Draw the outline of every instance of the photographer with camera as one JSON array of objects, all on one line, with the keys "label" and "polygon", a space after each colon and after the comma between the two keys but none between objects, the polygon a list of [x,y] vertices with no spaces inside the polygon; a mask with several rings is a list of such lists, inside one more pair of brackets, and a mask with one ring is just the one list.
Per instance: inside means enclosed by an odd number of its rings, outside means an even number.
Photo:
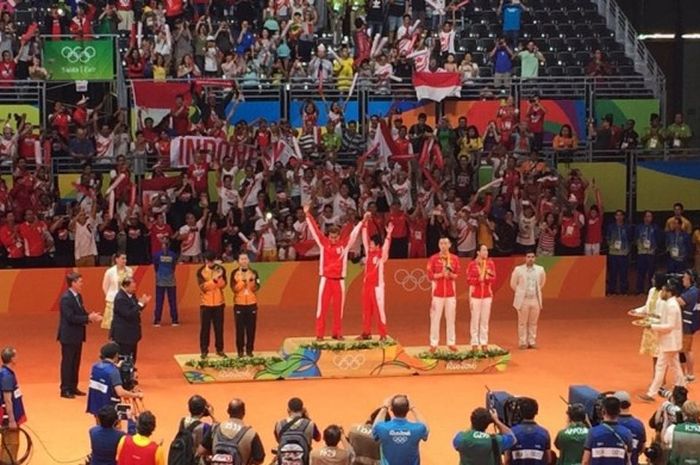
[{"label": "photographer with camera", "polygon": [[[120,368],[117,363],[119,359],[120,346],[115,342],[110,342],[102,346],[100,353],[101,360],[92,366],[87,401],[87,412],[97,416],[102,407],[106,405],[116,406],[122,399],[143,399],[143,393],[125,389]],[[131,384],[134,380],[128,380],[127,384]]]},{"label": "photographer with camera", "polygon": [[603,422],[590,429],[584,447],[582,465],[628,465],[633,444],[632,433],[625,427],[619,424],[618,420],[621,410],[620,400],[612,396],[607,396],[602,401]]},{"label": "photographer with camera", "polygon": [[676,425],[672,425],[664,432],[664,442],[670,449],[670,458],[668,464],[687,465],[697,464],[700,456],[700,407],[695,401],[685,401],[681,409],[683,418],[683,422]]},{"label": "photographer with camera", "polygon": [[118,445],[125,433],[119,430],[119,421],[117,412],[113,405],[108,404],[102,406],[97,413],[97,418],[98,424],[90,429],[89,434],[90,438],[91,450],[90,457],[87,465],[116,465],[116,458]]},{"label": "photographer with camera", "polygon": [[666,465],[669,453],[667,444],[664,444],[664,433],[677,424],[681,423],[683,419],[682,414],[682,406],[686,403],[688,396],[688,390],[682,386],[675,386],[673,390],[669,393],[669,397],[652,416],[649,421],[649,425],[655,432],[655,437],[650,446],[644,452],[650,463]]},{"label": "photographer with camera", "polygon": [[265,458],[265,451],[259,435],[251,427],[244,424],[243,420],[246,414],[245,403],[240,399],[234,399],[229,402],[227,412],[230,418],[210,428],[197,450],[197,455],[203,456],[212,455],[209,463],[214,464],[235,464],[258,465],[263,463]]},{"label": "photographer with camera", "polygon": [[[510,449],[516,444],[517,440],[511,429],[500,420],[496,411],[480,407],[473,411],[470,418],[471,430],[458,432],[453,441],[453,446],[460,454],[460,465],[497,465],[501,463],[501,455]],[[486,429],[493,423],[498,430],[498,434],[493,435],[486,433]]]},{"label": "photographer with camera", "polygon": [[147,295],[143,295],[137,299],[135,294],[136,290],[136,281],[131,277],[126,277],[121,284],[121,288],[117,293],[114,300],[113,319],[110,334],[111,338],[119,345],[121,355],[126,356],[131,356],[135,364],[137,357],[137,346],[142,337],[141,320],[141,313],[146,304],[151,300],[151,296]]},{"label": "photographer with camera", "polygon": [[633,448],[631,451],[631,465],[639,465],[639,455],[645,450],[646,436],[646,432],[644,424],[637,418],[631,415],[630,411],[631,405],[631,396],[625,391],[617,391],[612,395],[620,400],[621,406],[621,412],[619,418],[619,424],[629,429],[633,437]]},{"label": "photographer with camera", "polygon": [[1,425],[2,431],[2,443],[0,446],[0,464],[12,464],[16,463],[19,448],[20,436],[19,426],[26,421],[26,416],[23,404],[22,396],[14,370],[16,355],[16,350],[12,347],[4,347],[0,353],[0,357],[2,361],[2,366],[0,369],[0,389],[2,392],[0,400],[0,413],[4,412]]},{"label": "photographer with camera", "polygon": [[559,452],[560,456],[558,460],[558,465],[580,465],[584,451],[584,446],[589,430],[589,421],[587,417],[585,406],[579,403],[568,405],[567,411],[568,425],[558,433],[555,439],[555,445]]},{"label": "photographer with camera", "polygon": [[549,433],[546,429],[536,423],[535,418],[539,411],[539,407],[537,401],[531,398],[523,397],[518,400],[519,408],[522,418],[521,422],[513,427],[512,430],[517,442],[507,453],[508,463],[512,465],[553,465],[556,461],[551,450],[551,441]]},{"label": "photographer with camera", "polygon": [[284,458],[284,453],[292,450],[301,454],[303,464],[308,465],[310,457],[311,447],[312,441],[321,441],[321,435],[315,424],[309,417],[308,412],[304,405],[303,401],[299,398],[294,397],[288,401],[287,414],[287,418],[281,420],[276,423],[274,431],[275,438],[278,443],[277,453],[280,460]]},{"label": "photographer with camera", "polygon": [[[378,414],[373,427],[373,436],[380,444],[382,460],[382,465],[420,465],[420,455],[419,446],[421,441],[428,441],[429,429],[422,416],[412,404],[407,395],[399,394],[387,399]],[[390,408],[393,418],[389,421],[383,421],[384,416]],[[406,418],[409,412],[413,414],[415,421],[410,421]]]},{"label": "photographer with camera", "polygon": [[178,431],[170,446],[168,456],[168,461],[169,465],[176,464],[192,464],[199,463],[197,451],[202,444],[205,436],[210,432],[212,425],[204,421],[204,418],[209,417],[214,421],[213,413],[213,408],[201,395],[193,395],[188,401],[188,405],[189,415],[181,419],[179,424]]}]

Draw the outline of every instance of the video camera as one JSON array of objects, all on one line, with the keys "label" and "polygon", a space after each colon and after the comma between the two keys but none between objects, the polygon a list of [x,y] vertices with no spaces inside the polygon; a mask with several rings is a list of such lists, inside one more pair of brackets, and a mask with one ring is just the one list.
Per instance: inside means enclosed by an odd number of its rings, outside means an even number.
[{"label": "video camera", "polygon": [[122,383],[122,387],[126,390],[130,391],[134,389],[138,384],[137,375],[136,376],[137,370],[132,355],[119,355],[119,364],[118,362],[120,376]]}]

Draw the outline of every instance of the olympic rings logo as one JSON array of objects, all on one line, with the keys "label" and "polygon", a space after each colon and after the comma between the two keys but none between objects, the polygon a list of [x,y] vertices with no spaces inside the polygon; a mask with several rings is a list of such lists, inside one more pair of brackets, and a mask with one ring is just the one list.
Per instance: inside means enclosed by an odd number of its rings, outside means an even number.
[{"label": "olympic rings logo", "polygon": [[79,46],[72,47],[66,46],[61,49],[61,56],[71,64],[75,64],[79,62],[85,64],[92,60],[96,55],[96,51],[94,47],[90,46],[85,47]]},{"label": "olympic rings logo", "polygon": [[333,358],[333,363],[338,369],[345,370],[356,370],[360,368],[365,362],[365,357],[360,354],[345,354],[343,355],[335,355]]},{"label": "olympic rings logo", "polygon": [[404,269],[395,270],[394,277],[395,282],[399,285],[406,291],[411,292],[416,290],[427,291],[431,289],[432,284],[425,271],[419,268],[416,268],[411,271]]},{"label": "olympic rings logo", "polygon": [[408,436],[404,435],[396,435],[392,436],[392,441],[396,444],[405,444],[408,440]]}]

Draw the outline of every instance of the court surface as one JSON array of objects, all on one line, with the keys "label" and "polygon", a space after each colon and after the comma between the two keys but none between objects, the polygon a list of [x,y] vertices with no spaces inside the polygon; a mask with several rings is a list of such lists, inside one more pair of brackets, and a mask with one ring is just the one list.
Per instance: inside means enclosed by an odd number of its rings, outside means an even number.
[{"label": "court surface", "polygon": [[[638,354],[641,330],[631,325],[625,311],[643,303],[643,297],[614,297],[587,301],[546,301],[541,320],[537,350],[517,350],[515,311],[502,301],[494,304],[491,327],[491,341],[513,351],[512,361],[505,373],[376,379],[275,381],[251,383],[192,385],[185,381],[174,361],[172,354],[198,351],[198,313],[195,308],[182,314],[180,327],[150,327],[152,304],[144,312],[144,338],[139,347],[139,371],[146,407],[157,415],[157,428],[153,437],[168,446],[176,430],[179,418],[186,413],[186,401],[193,393],[202,394],[214,406],[216,417],[223,420],[228,399],[241,397],[247,404],[246,421],[260,433],[266,452],[274,446],[272,432],[274,422],[285,415],[287,398],[294,396],[303,398],[311,416],[321,429],[332,422],[347,426],[363,420],[391,394],[406,393],[430,425],[430,438],[422,447],[422,463],[432,465],[457,464],[457,454],[452,450],[451,441],[456,431],[467,427],[470,410],[484,404],[485,387],[536,398],[540,404],[539,421],[554,435],[565,423],[565,405],[558,396],[566,397],[570,384],[588,384],[600,390],[627,390],[633,395],[643,392],[650,381],[652,361]],[[12,344],[19,350],[16,370],[24,396],[30,427],[37,432],[54,458],[63,461],[80,458],[89,452],[88,430],[95,420],[85,413],[85,398],[63,399],[59,397],[59,344],[55,341],[58,313],[39,309],[24,311],[14,309],[9,313],[0,314],[0,345]],[[312,335],[314,311],[310,308],[291,308],[270,316],[263,307],[259,313],[257,350],[276,350],[286,336]],[[388,304],[389,332],[405,345],[426,345],[428,336],[428,308],[393,308]],[[106,338],[106,332],[91,324],[83,352],[80,388],[87,391],[89,370]],[[465,300],[458,303],[458,344],[468,343],[468,308]],[[360,324],[359,308],[348,308],[344,317],[346,334],[357,334]],[[232,310],[227,308],[225,325],[226,351],[234,351]],[[56,464],[35,440],[35,453],[30,463],[40,465]],[[646,421],[657,404],[633,404],[633,413]]]}]

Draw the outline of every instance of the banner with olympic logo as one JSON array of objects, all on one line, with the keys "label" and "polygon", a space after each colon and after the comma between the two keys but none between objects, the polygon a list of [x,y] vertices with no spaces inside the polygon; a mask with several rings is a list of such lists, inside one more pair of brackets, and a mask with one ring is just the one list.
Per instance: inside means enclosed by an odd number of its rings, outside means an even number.
[{"label": "banner with olympic logo", "polygon": [[114,59],[114,46],[111,39],[89,39],[85,40],[69,40],[45,41],[43,47],[43,62],[49,74],[49,80],[57,81],[94,80],[111,80],[115,78]]}]

